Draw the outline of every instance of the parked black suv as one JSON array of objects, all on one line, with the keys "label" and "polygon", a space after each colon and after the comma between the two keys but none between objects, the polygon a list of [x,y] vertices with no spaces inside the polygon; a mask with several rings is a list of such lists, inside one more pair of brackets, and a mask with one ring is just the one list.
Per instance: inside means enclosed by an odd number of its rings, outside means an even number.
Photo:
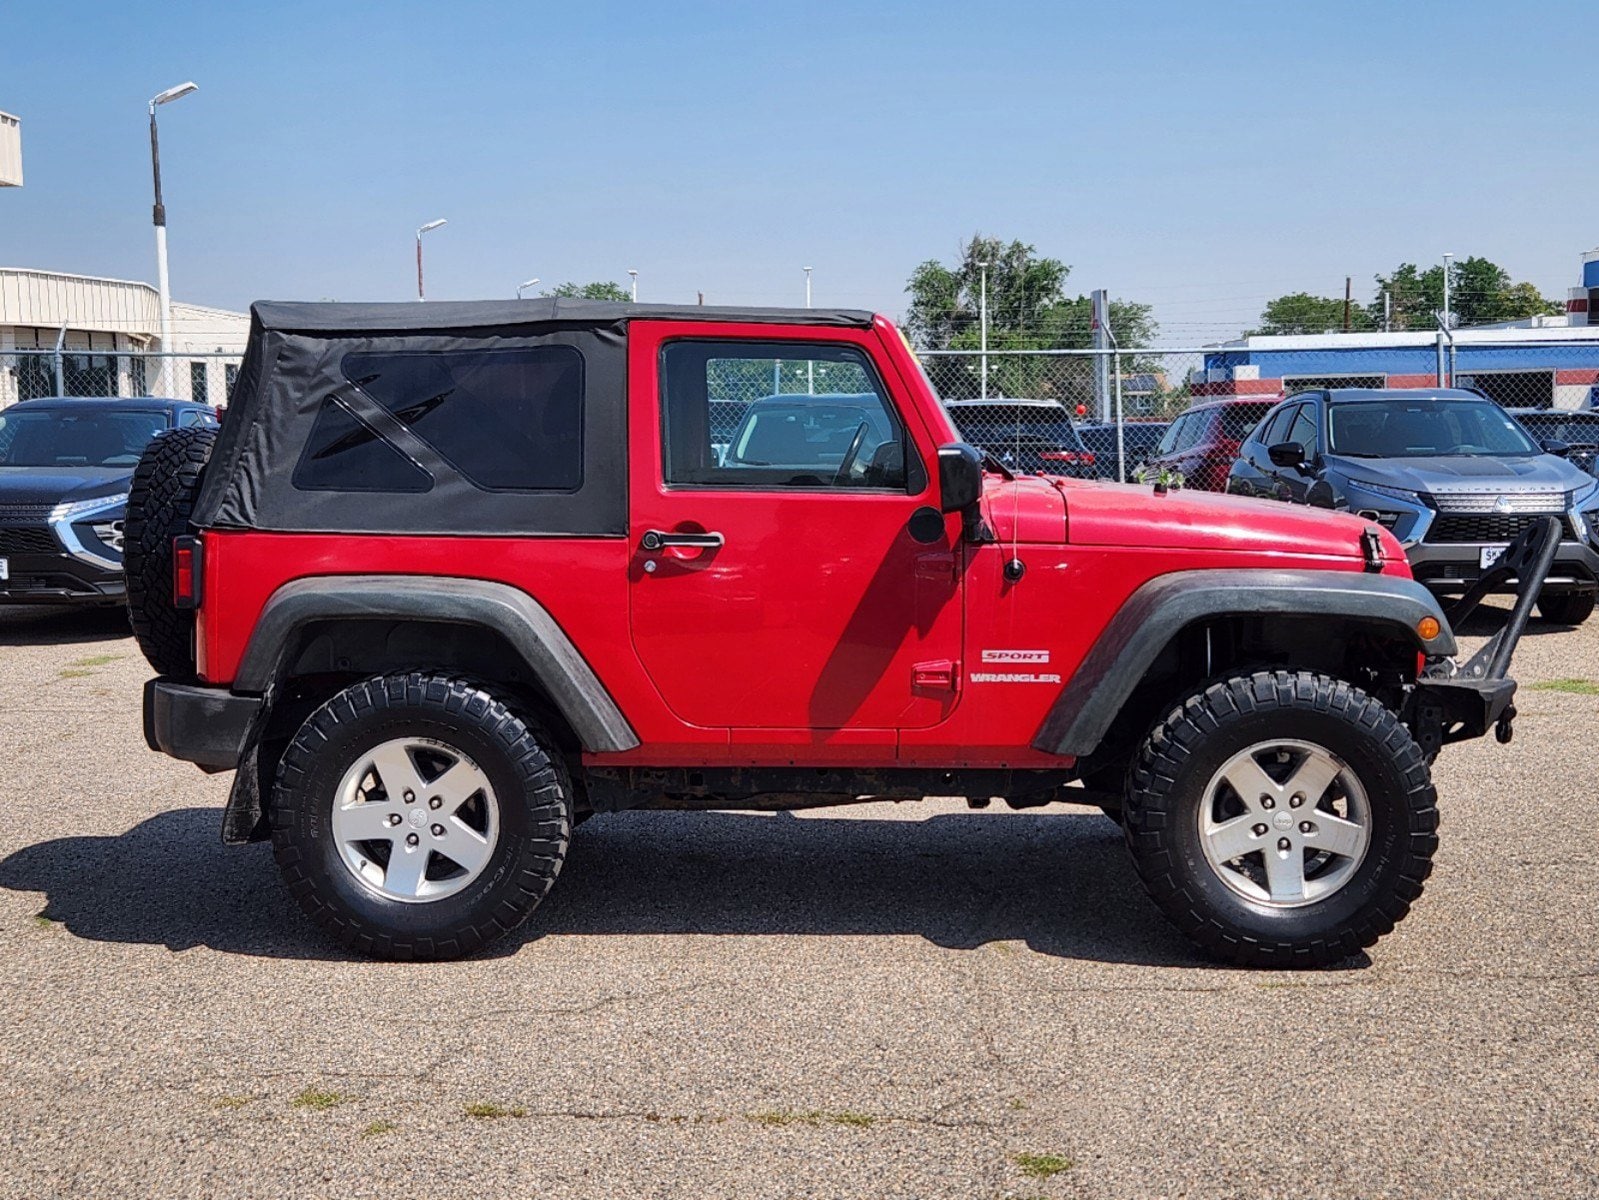
[{"label": "parked black suv", "polygon": [[992,454],[1009,468],[1021,472],[1085,478],[1095,478],[1096,455],[1082,441],[1065,407],[1054,400],[1004,398],[948,401],[945,406],[958,431],[969,443]]},{"label": "parked black suv", "polygon": [[0,603],[45,604],[114,604],[123,601],[123,517],[132,474],[147,443],[163,429],[217,425],[215,411],[207,405],[167,399],[43,398],[20,402],[0,411]]},{"label": "parked black suv", "polygon": [[1546,409],[1510,409],[1510,413],[1525,430],[1546,449],[1563,456],[1588,473],[1599,476],[1599,412]]}]

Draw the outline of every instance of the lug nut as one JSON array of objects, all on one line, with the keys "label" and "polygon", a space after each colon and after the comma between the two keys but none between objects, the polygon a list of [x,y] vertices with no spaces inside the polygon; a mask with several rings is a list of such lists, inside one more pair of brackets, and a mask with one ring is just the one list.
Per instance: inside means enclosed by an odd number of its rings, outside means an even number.
[{"label": "lug nut", "polygon": [[1291,848],[1291,843],[1288,838],[1283,837],[1278,839],[1277,847],[1279,851],[1288,852]]},{"label": "lug nut", "polygon": [[419,838],[417,834],[412,833],[407,835],[406,842],[408,846],[416,847],[419,843]]},{"label": "lug nut", "polygon": [[1291,807],[1297,808],[1303,805],[1306,798],[1303,793],[1296,793],[1291,797],[1290,802]]},{"label": "lug nut", "polygon": [[434,796],[428,802],[431,809],[438,810],[442,805],[442,797]]},{"label": "lug nut", "polygon": [[1307,821],[1301,821],[1299,824],[1299,828],[1302,833],[1308,834],[1312,832],[1313,826],[1311,822]]},{"label": "lug nut", "polygon": [[398,813],[389,815],[386,822],[391,826],[396,826],[400,824],[402,819]]},{"label": "lug nut", "polygon": [[1261,806],[1269,810],[1275,808],[1276,802],[1274,798],[1268,795],[1263,795],[1260,800]]},{"label": "lug nut", "polygon": [[414,792],[408,789],[403,792],[403,798],[406,804],[413,803],[416,797]]},{"label": "lug nut", "polygon": [[440,824],[435,823],[431,827],[431,833],[436,839],[445,836],[445,828]]},{"label": "lug nut", "polygon": [[1263,837],[1268,831],[1268,827],[1263,823],[1259,823],[1252,826],[1252,834],[1256,837]]}]

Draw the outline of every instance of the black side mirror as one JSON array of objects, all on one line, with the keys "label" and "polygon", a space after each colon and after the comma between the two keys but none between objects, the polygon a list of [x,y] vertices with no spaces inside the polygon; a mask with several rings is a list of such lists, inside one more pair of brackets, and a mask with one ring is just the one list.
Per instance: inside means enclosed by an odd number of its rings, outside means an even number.
[{"label": "black side mirror", "polygon": [[1541,446],[1544,452],[1564,458],[1569,457],[1572,449],[1571,445],[1565,441],[1554,439],[1541,440]]},{"label": "black side mirror", "polygon": [[1301,443],[1293,441],[1272,444],[1268,449],[1268,457],[1274,465],[1285,468],[1296,468],[1305,464],[1305,450]]},{"label": "black side mirror", "polygon": [[967,443],[952,443],[938,449],[938,470],[941,511],[945,513],[965,512],[976,505],[981,496],[983,456],[979,450]]}]

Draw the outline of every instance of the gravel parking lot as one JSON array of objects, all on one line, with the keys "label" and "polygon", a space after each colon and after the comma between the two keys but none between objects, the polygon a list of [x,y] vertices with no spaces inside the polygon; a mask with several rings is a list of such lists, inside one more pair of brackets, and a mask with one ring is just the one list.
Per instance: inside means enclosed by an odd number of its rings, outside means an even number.
[{"label": "gravel parking lot", "polygon": [[223,848],[217,830],[228,782],[146,751],[139,730],[139,689],[147,671],[118,614],[0,613],[0,965],[0,1196],[713,1196],[717,1197],[1584,1196],[1599,1192],[1599,1076],[1595,1032],[1599,853],[1590,834],[1599,710],[1599,620],[1580,632],[1532,632],[1518,654],[1522,716],[1511,748],[1487,741],[1447,750],[1438,767],[1444,840],[1427,893],[1401,929],[1347,969],[1298,975],[1220,970],[1199,959],[1142,895],[1114,825],[1093,811],[1062,806],[1020,814],[941,801],[784,815],[654,814],[598,818],[581,828],[557,889],[523,934],[473,962],[392,966],[348,958],[318,939],[282,891],[266,847]]}]

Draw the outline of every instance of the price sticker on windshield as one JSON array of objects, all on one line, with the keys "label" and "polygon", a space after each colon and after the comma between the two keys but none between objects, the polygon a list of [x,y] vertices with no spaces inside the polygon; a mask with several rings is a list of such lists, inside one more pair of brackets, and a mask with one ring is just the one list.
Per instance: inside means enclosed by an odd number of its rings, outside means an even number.
[{"label": "price sticker on windshield", "polygon": [[9,580],[9,562],[8,558],[0,557],[0,581],[5,581]]}]

